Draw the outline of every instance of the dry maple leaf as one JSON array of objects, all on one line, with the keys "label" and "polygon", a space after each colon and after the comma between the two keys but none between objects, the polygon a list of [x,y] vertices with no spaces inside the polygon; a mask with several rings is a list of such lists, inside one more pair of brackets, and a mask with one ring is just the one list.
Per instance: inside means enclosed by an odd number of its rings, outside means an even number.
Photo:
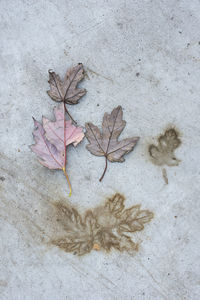
[{"label": "dry maple leaf", "polygon": [[59,239],[51,241],[52,243],[67,252],[72,252],[75,254],[82,255],[91,251],[92,249],[97,250],[103,249],[109,251],[113,248],[119,251],[132,251],[138,249],[138,245],[132,241],[131,237],[123,233],[128,231],[128,233],[142,230],[145,223],[150,222],[153,217],[153,213],[147,210],[140,210],[140,205],[133,206],[128,209],[124,209],[124,203],[125,199],[122,195],[117,193],[106,201],[105,205],[95,208],[92,212],[91,210],[87,211],[83,217],[79,214],[77,210],[64,204],[56,204],[57,213],[56,217],[59,224],[63,227],[66,232],[66,235]]},{"label": "dry maple leaf", "polygon": [[82,128],[72,125],[71,120],[66,121],[65,117],[65,113],[64,104],[57,107],[59,108],[54,108],[54,112],[56,120],[53,122],[43,117],[43,125],[34,119],[34,124],[36,128],[33,133],[35,144],[31,146],[31,150],[40,158],[39,162],[46,167],[50,169],[62,169],[66,177],[69,184],[70,190],[70,196],[71,194],[71,187],[68,176],[66,172],[66,148],[69,144],[73,144],[75,146],[83,139],[84,135]]},{"label": "dry maple leaf", "polygon": [[139,139],[139,137],[127,138],[123,140],[117,141],[119,136],[123,130],[126,124],[126,121],[122,120],[123,113],[122,111],[122,107],[118,106],[110,113],[112,114],[105,113],[103,118],[102,129],[102,134],[99,128],[91,123],[86,123],[86,136],[90,144],[85,147],[94,155],[99,156],[105,156],[105,168],[103,173],[100,179],[100,182],[103,178],[107,169],[107,164],[108,160],[111,162],[122,162],[125,160],[123,156],[133,150],[134,147]]},{"label": "dry maple leaf", "polygon": [[[84,71],[83,66],[80,62],[78,65],[72,68],[67,71],[63,81],[60,78],[56,73],[49,70],[49,78],[50,90],[48,91],[47,92],[50,97],[55,101],[59,102],[63,102],[65,104],[71,104],[69,105],[77,104],[79,99],[83,96],[85,95],[86,91],[85,89],[81,89],[77,88],[77,84],[84,78]],[[67,113],[73,121],[74,121],[68,110],[67,110],[65,105],[65,109]]]}]

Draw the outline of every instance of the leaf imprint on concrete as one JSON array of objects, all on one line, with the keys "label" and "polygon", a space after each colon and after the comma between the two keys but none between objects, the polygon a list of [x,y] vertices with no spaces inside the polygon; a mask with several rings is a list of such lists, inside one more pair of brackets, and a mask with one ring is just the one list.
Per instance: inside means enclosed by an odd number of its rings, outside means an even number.
[{"label": "leaf imprint on concrete", "polygon": [[[167,130],[166,129],[165,133],[158,138],[158,142],[157,146],[153,144],[149,145],[148,149],[151,160],[154,164],[161,166],[166,165],[171,167],[172,166],[178,166],[181,161],[181,160],[177,159],[174,153],[175,149],[179,147],[181,143],[178,133],[175,129],[172,128]],[[168,181],[166,169],[163,169],[162,172],[165,183],[168,184]]]},{"label": "leaf imprint on concrete", "polygon": [[144,224],[149,222],[153,217],[153,213],[148,210],[141,210],[140,205],[136,205],[126,209],[124,203],[125,199],[121,194],[117,193],[115,195],[108,199],[103,206],[96,207],[92,210],[88,210],[84,215],[80,215],[78,211],[74,208],[60,203],[55,204],[56,207],[57,221],[63,228],[66,232],[66,235],[61,238],[50,241],[52,244],[57,246],[67,252],[71,252],[80,256],[88,253],[93,250],[104,250],[109,251],[113,248],[119,251],[138,251],[138,244],[134,243],[129,235],[131,233],[143,230],[144,228]]}]

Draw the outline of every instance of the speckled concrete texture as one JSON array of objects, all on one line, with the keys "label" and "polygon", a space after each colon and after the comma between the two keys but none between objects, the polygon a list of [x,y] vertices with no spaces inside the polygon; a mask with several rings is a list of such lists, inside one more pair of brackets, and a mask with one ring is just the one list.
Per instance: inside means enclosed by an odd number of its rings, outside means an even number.
[{"label": "speckled concrete texture", "polygon": [[[143,1],[135,0],[85,0],[44,0],[40,1],[20,0],[0,0],[1,25],[0,54],[1,71],[0,76],[0,227],[1,242],[0,247],[0,299],[5,300],[39,299],[43,300],[80,299],[88,300],[115,299],[198,300],[200,296],[200,279],[199,275],[200,244],[199,240],[200,214],[199,196],[200,164],[199,156],[200,144],[200,2],[196,0]],[[122,106],[127,125],[121,137],[140,136],[140,140],[134,151],[125,157],[125,163],[110,163],[102,184],[98,180],[104,168],[104,159],[91,155],[85,148],[86,138],[78,148],[69,147],[67,170],[73,186],[73,196],[68,200],[66,180],[61,171],[51,171],[41,166],[29,147],[33,142],[33,116],[41,122],[42,115],[52,119],[55,104],[48,96],[48,70],[53,69],[63,77],[66,69],[82,61],[88,75],[80,85],[88,91],[79,104],[68,108],[82,127],[89,120],[100,127],[104,112],[109,112],[118,105]],[[113,250],[108,254],[102,251],[94,251],[82,257],[78,257],[49,244],[47,240],[56,237],[57,231],[52,217],[51,204],[58,201],[69,201],[81,211],[96,207],[116,191],[125,195],[127,206],[141,204],[143,208],[154,212],[154,218],[143,230],[132,235],[134,241],[139,243],[139,251],[131,255]],[[153,165],[148,156],[148,145],[156,140],[170,126],[178,130],[182,144],[174,153],[181,161],[178,167],[165,167],[169,183],[165,183],[162,176],[162,167]]]}]

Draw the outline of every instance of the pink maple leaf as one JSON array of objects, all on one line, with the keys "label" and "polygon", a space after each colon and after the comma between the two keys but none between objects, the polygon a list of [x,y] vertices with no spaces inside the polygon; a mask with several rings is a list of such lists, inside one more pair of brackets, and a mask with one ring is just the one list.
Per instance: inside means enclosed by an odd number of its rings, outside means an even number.
[{"label": "pink maple leaf", "polygon": [[77,127],[73,125],[71,120],[65,121],[65,133],[64,130],[64,125],[63,120],[64,122],[64,117],[62,105],[57,108],[56,106],[54,109],[54,113],[56,120],[57,121],[53,122],[44,117],[43,118],[43,126],[46,133],[46,136],[49,141],[54,144],[61,153],[64,149],[63,144],[64,146],[64,138],[65,140],[65,145],[68,146],[69,144],[73,144],[75,146],[83,139],[84,135],[84,134],[81,127]]},{"label": "pink maple leaf", "polygon": [[37,121],[33,118],[35,127],[33,133],[35,144],[31,146],[31,150],[40,158],[39,162],[46,167],[50,169],[62,169],[67,179],[70,189],[70,196],[71,194],[71,187],[68,176],[66,172],[66,147],[70,144],[76,145],[81,142],[84,137],[83,131],[81,127],[74,126],[70,120],[66,122],[65,115],[65,110],[64,105],[60,105],[58,108],[54,108],[55,121],[51,121],[44,117],[43,116],[42,124]]}]

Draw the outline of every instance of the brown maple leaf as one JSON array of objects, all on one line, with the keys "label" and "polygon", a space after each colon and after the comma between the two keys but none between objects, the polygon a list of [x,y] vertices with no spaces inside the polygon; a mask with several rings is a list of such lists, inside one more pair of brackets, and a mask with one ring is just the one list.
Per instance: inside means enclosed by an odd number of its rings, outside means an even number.
[{"label": "brown maple leaf", "polygon": [[122,120],[123,113],[122,111],[122,107],[118,106],[110,113],[112,114],[105,113],[103,118],[102,129],[102,134],[99,128],[91,123],[86,123],[86,136],[90,144],[85,147],[94,155],[99,156],[105,156],[105,168],[103,173],[100,179],[100,182],[103,178],[107,169],[107,164],[108,160],[111,162],[124,162],[124,158],[123,156],[133,150],[134,147],[139,139],[139,137],[127,138],[123,140],[117,141],[119,136],[123,130],[126,124],[126,121]]},{"label": "brown maple leaf", "polygon": [[[49,71],[49,78],[50,90],[46,92],[54,101],[59,102],[65,102],[63,103],[72,105],[77,104],[79,99],[86,94],[86,90],[77,88],[78,83],[84,78],[84,71],[83,66],[80,62],[78,65],[72,68],[67,71],[63,81],[61,80],[59,75],[54,72],[50,70]],[[65,109],[70,118],[75,122],[69,112],[65,105]]]}]

